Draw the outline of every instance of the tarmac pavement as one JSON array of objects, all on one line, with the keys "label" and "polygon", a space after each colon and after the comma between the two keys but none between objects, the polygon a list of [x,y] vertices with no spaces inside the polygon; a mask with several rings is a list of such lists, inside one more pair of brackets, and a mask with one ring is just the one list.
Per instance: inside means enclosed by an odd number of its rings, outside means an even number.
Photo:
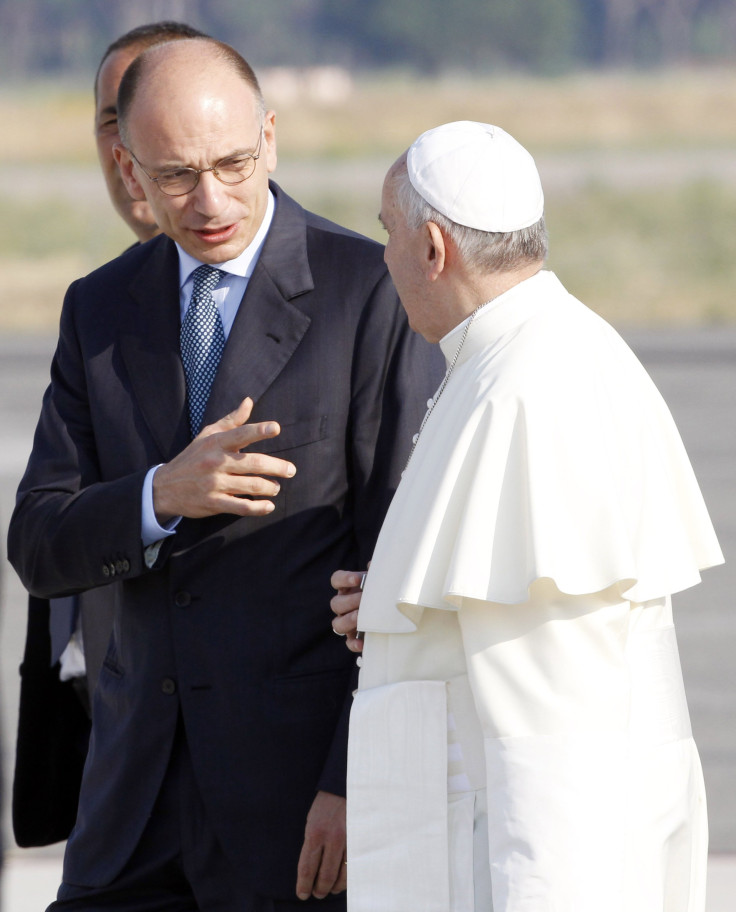
[{"label": "tarmac pavement", "polygon": [[[727,562],[725,566],[704,572],[703,584],[674,597],[677,630],[694,733],[701,754],[709,800],[711,847],[707,912],[734,912],[736,908],[736,645],[736,617],[733,594],[736,590],[736,326],[638,331],[623,332],[655,380],[674,415],[708,504]],[[0,338],[0,527],[2,532],[0,627],[0,701],[4,795],[9,794],[18,700],[18,665],[22,656],[26,616],[24,591],[5,559],[5,532],[17,485],[27,459],[55,340],[49,336],[16,336]],[[41,912],[54,897],[60,874],[61,846],[38,850],[21,850],[13,845],[7,805],[2,814],[2,833],[7,855],[0,893],[2,912]]]},{"label": "tarmac pavement", "polygon": [[[6,868],[0,891],[0,909],[4,912],[42,912],[55,897],[60,878],[61,858],[35,854],[35,850],[21,850],[15,849],[6,860]],[[733,912],[736,905],[736,856],[711,855],[709,861],[706,912]]]}]

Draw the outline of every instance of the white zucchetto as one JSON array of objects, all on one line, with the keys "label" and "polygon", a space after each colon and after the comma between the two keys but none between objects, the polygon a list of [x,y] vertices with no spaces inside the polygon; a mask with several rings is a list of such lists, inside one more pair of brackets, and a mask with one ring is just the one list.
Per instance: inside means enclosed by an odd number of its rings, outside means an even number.
[{"label": "white zucchetto", "polygon": [[423,199],[455,223],[479,230],[491,232],[509,232],[532,226],[543,216],[544,198],[540,179],[534,160],[527,150],[501,128],[490,124],[468,121],[459,121],[442,125],[424,133],[409,147],[407,165],[410,182]]}]

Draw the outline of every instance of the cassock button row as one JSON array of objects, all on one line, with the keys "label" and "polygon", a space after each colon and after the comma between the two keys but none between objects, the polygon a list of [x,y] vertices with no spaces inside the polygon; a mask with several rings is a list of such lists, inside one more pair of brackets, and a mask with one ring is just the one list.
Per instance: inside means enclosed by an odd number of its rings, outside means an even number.
[{"label": "cassock button row", "polygon": [[163,678],[161,685],[161,689],[164,694],[168,695],[172,695],[176,692],[177,688],[176,683],[173,679],[169,678]]},{"label": "cassock button row", "polygon": [[191,603],[191,594],[186,591],[180,591],[175,594],[174,600],[175,606],[181,608],[188,607]]}]

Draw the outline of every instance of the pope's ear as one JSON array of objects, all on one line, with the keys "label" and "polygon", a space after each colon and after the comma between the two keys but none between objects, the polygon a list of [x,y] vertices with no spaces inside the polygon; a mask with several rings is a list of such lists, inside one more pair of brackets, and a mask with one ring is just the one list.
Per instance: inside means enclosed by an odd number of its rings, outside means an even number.
[{"label": "pope's ear", "polygon": [[436,280],[441,274],[445,268],[447,250],[444,236],[441,230],[437,224],[433,222],[427,222],[425,226],[426,234],[426,262],[428,278],[432,281]]},{"label": "pope's ear", "polygon": [[117,163],[124,184],[129,195],[135,200],[145,200],[146,198],[142,185],[138,181],[134,167],[134,162],[130,152],[122,143],[116,143],[113,147],[113,155]]}]

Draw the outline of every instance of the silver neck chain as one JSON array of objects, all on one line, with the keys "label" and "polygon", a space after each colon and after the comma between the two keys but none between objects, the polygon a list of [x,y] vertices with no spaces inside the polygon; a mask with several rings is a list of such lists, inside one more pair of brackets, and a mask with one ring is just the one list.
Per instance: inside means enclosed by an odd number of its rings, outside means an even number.
[{"label": "silver neck chain", "polygon": [[404,471],[406,471],[422,432],[447,385],[451,375],[455,367],[466,340],[471,326],[477,314],[486,306],[490,303],[492,299],[478,306],[470,315],[467,321],[460,341],[439,388],[433,398],[423,419],[419,430],[414,436],[411,450]]}]

